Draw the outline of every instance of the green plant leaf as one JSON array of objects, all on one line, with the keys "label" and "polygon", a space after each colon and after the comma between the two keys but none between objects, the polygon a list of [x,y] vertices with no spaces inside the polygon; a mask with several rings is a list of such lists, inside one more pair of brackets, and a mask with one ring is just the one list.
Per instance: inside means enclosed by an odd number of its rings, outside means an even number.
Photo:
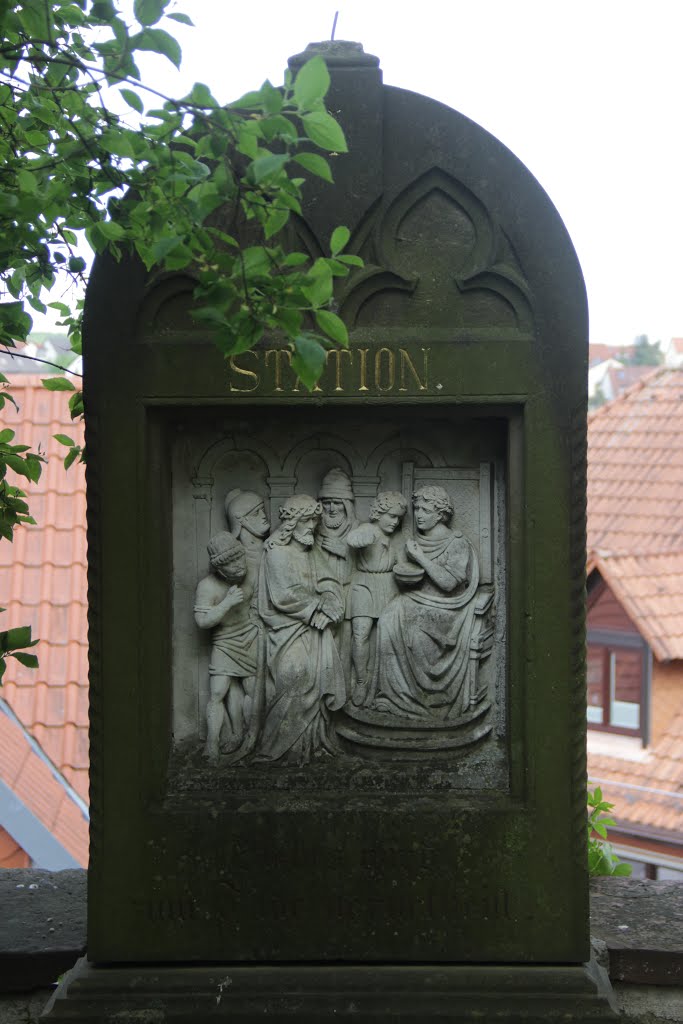
[{"label": "green plant leaf", "polygon": [[52,436],[61,444],[70,447],[72,447],[76,442],[67,435],[63,434],[56,434]]},{"label": "green plant leaf", "polygon": [[0,632],[0,649],[4,652],[16,649],[26,648],[35,644],[31,638],[31,626],[17,627],[4,631]]},{"label": "green plant leaf", "polygon": [[341,319],[335,314],[326,310],[318,310],[315,314],[316,323],[320,329],[334,341],[338,344],[348,348],[349,341],[347,328]]},{"label": "green plant leaf", "polygon": [[300,111],[307,111],[316,108],[322,101],[330,86],[330,77],[325,62],[321,56],[315,56],[304,64],[298,72],[294,81],[294,98]]},{"label": "green plant leaf", "polygon": [[42,383],[45,388],[50,391],[74,391],[76,390],[72,382],[65,377],[53,377],[46,379],[42,379]]},{"label": "green plant leaf", "polygon": [[163,29],[151,28],[145,28],[142,32],[132,38],[131,43],[135,49],[154,52],[166,57],[179,69],[182,57],[181,47],[176,39]]},{"label": "green plant leaf", "polygon": [[166,4],[166,0],[135,0],[134,5],[134,14],[137,21],[144,26],[150,26],[156,24],[163,15]]},{"label": "green plant leaf", "polygon": [[306,388],[311,392],[319,379],[326,362],[326,354],[325,350],[316,339],[308,335],[300,335],[293,343],[294,353],[291,360],[292,368]]},{"label": "green plant leaf", "polygon": [[302,121],[305,132],[309,139],[321,148],[331,152],[346,153],[347,149],[344,134],[339,124],[326,111],[315,111],[303,116]]},{"label": "green plant leaf", "polygon": [[39,664],[38,657],[35,655],[14,651],[11,655],[24,666],[30,668],[38,668]]},{"label": "green plant leaf", "polygon": [[310,152],[304,152],[294,155],[293,160],[311,173],[331,183],[333,182],[332,173],[328,161],[319,154]]},{"label": "green plant leaf", "polygon": [[128,105],[138,113],[142,114],[144,110],[144,105],[141,97],[137,93],[130,89],[126,88],[122,88],[120,91],[122,97]]},{"label": "green plant leaf", "polygon": [[330,241],[330,249],[333,256],[337,256],[344,249],[350,238],[350,231],[347,227],[339,226],[333,232]]}]

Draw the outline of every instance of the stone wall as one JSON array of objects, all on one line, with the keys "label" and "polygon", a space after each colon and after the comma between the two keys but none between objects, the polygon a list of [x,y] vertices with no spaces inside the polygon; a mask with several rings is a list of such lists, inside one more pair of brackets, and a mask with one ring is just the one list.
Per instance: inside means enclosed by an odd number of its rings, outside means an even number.
[{"label": "stone wall", "polygon": [[[595,955],[610,975],[624,1024],[678,1024],[683,1018],[683,886],[679,883],[598,878],[591,885],[591,933]],[[84,953],[86,932],[86,871],[69,870],[54,873],[20,869],[0,872],[0,1024],[33,1024],[37,1022],[57,979]]]}]

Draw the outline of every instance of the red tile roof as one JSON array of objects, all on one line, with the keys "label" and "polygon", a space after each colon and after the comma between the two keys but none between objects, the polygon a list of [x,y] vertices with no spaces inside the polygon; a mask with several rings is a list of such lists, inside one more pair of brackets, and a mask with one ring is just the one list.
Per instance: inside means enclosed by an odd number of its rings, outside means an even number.
[{"label": "red tile roof", "polygon": [[656,658],[661,661],[683,658],[683,550],[648,555],[596,557],[590,563],[590,569],[597,569],[638,630],[651,647]]},{"label": "red tile roof", "polygon": [[28,492],[30,509],[38,525],[17,527],[14,542],[0,541],[0,605],[7,609],[0,618],[3,628],[32,625],[34,638],[41,638],[35,650],[40,662],[38,670],[28,669],[9,658],[1,694],[65,778],[85,801],[88,797],[88,688],[87,665],[85,493],[84,466],[75,464],[66,472],[61,461],[67,450],[52,438],[55,433],[65,433],[82,445],[83,425],[71,421],[67,404],[68,395],[43,389],[40,376],[31,374],[13,377],[11,390],[19,406],[18,414],[8,402],[3,410],[2,425],[16,430],[16,443],[28,444],[48,455],[48,462],[37,485],[20,478],[12,480]]},{"label": "red tile roof", "polygon": [[683,836],[683,700],[679,712],[673,716],[664,735],[655,746],[650,749],[642,760],[627,760],[611,755],[589,753],[588,768],[589,779],[602,785],[604,798],[615,805],[612,814],[618,825],[626,831],[631,826],[672,833],[671,838],[680,841]]},{"label": "red tile roof", "polygon": [[[69,854],[84,868],[88,862],[88,821],[85,806],[71,787],[45,755],[38,752],[18,720],[4,711],[5,703],[0,698],[0,779],[10,789],[17,799]],[[5,854],[9,857],[11,852],[6,842]],[[16,866],[10,863],[3,866]]]},{"label": "red tile roof", "polygon": [[605,404],[589,416],[588,442],[588,556],[640,555],[671,551],[683,551],[683,369],[657,368],[613,401]]},{"label": "red tile roof", "polygon": [[[588,416],[588,571],[597,570],[661,662],[683,658],[683,369],[658,367],[626,391]],[[613,755],[590,753],[588,758],[589,778],[603,782],[604,797],[615,804],[613,815],[625,832],[631,827],[668,833],[678,841],[683,831],[683,686],[666,730],[641,758],[633,760]]]}]

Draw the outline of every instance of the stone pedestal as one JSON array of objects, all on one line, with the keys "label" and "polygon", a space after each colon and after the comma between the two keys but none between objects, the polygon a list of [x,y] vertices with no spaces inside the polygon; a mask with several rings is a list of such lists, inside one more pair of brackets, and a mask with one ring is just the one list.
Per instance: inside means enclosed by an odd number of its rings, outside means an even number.
[{"label": "stone pedestal", "polygon": [[619,1020],[606,973],[594,963],[573,966],[465,965],[413,965],[293,966],[216,964],[209,966],[95,966],[82,958],[61,983],[46,1011],[59,1024],[164,1024],[201,1024],[205,1021],[226,1020],[233,1024],[247,1024],[256,1020],[308,1024],[349,1018],[356,1023],[390,1021],[410,1024],[433,1020],[457,1024],[504,1022],[534,1024],[606,1022]]}]

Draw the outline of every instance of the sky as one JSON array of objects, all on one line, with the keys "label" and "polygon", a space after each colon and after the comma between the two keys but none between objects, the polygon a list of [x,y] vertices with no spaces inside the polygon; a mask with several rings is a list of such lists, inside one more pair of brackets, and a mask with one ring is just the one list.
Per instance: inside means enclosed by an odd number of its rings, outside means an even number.
[{"label": "sky", "polygon": [[399,0],[258,0],[254,4],[229,0],[175,0],[174,9],[191,15],[196,27],[172,26],[184,50],[181,75],[160,57],[139,61],[147,83],[177,96],[195,81],[205,81],[219,100],[229,102],[267,78],[280,85],[288,56],[302,51],[309,42],[330,38],[334,15],[339,12],[335,38],[356,40],[380,59],[385,83],[423,93],[455,108],[491,132],[520,158],[547,192],[562,217],[576,248],[588,289],[592,342],[628,344],[640,333],[665,342],[672,336],[683,336],[683,136],[681,129],[683,78],[680,69],[680,41],[683,36],[682,0],[467,0],[422,0],[408,4]]}]

